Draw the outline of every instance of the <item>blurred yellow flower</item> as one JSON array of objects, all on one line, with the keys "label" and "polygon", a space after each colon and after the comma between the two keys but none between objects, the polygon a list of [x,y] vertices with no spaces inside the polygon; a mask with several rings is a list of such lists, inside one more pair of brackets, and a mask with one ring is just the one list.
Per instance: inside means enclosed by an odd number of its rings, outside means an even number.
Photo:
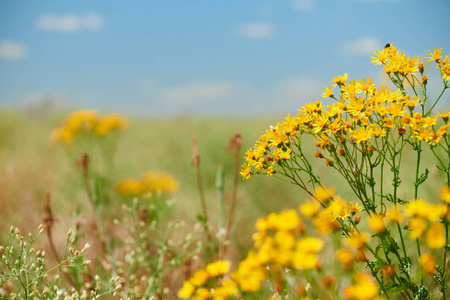
[{"label": "blurred yellow flower", "polygon": [[187,298],[191,297],[195,290],[195,286],[191,283],[189,281],[185,281],[183,285],[183,286],[178,293],[178,297],[183,298]]},{"label": "blurred yellow flower", "polygon": [[370,228],[377,233],[379,233],[383,232],[386,228],[386,226],[383,220],[383,217],[378,214],[373,214],[368,217],[367,222]]},{"label": "blurred yellow flower", "polygon": [[436,262],[435,258],[432,254],[428,253],[424,253],[426,254],[422,254],[419,258],[419,262],[421,265],[423,269],[426,274],[431,275],[436,271]]},{"label": "blurred yellow flower", "polygon": [[226,274],[229,270],[231,265],[230,261],[224,260],[217,260],[219,261],[212,262],[206,265],[205,270],[211,277],[214,277]]},{"label": "blurred yellow flower", "polygon": [[443,202],[447,203],[445,204],[450,204],[450,187],[448,186],[442,186],[440,190],[440,196]]},{"label": "blurred yellow flower", "polygon": [[179,187],[178,182],[171,176],[165,172],[150,171],[143,174],[140,179],[129,178],[121,180],[116,183],[116,188],[119,193],[124,196],[132,196],[150,194],[171,194],[177,191]]},{"label": "blurred yellow flower", "polygon": [[51,141],[54,143],[61,143],[68,144],[72,143],[76,136],[77,136],[84,132],[92,132],[100,136],[103,136],[112,131],[117,130],[126,129],[129,124],[128,120],[118,114],[100,115],[94,110],[78,110],[80,111],[75,111],[68,115],[64,121],[62,127],[55,129],[51,135]]},{"label": "blurred yellow flower", "polygon": [[425,238],[426,243],[429,248],[434,249],[444,247],[446,243],[445,230],[445,228],[443,224],[436,222],[432,222],[434,223],[431,223],[426,233]]}]

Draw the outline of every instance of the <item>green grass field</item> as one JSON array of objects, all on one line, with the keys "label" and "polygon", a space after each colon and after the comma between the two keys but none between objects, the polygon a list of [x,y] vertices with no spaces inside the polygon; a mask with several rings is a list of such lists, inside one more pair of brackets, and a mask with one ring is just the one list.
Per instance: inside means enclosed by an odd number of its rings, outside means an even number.
[{"label": "green grass field", "polygon": [[[281,116],[245,118],[205,117],[130,118],[130,128],[118,134],[115,149],[108,149],[107,152],[113,153],[112,165],[101,167],[104,172],[107,168],[111,183],[127,177],[137,177],[140,173],[151,170],[165,171],[171,174],[180,184],[180,188],[175,195],[174,218],[195,221],[195,216],[201,212],[195,170],[191,163],[192,152],[191,141],[192,135],[196,135],[200,156],[200,166],[207,203],[212,219],[217,213],[217,201],[215,183],[217,170],[222,165],[224,173],[224,200],[229,200],[233,182],[234,153],[225,150],[234,132],[240,132],[243,139],[241,159],[245,152],[269,126],[282,118]],[[2,191],[0,203],[1,219],[0,236],[5,236],[11,224],[21,227],[25,232],[34,230],[42,221],[41,216],[44,196],[47,191],[51,192],[54,212],[59,221],[58,226],[63,232],[72,225],[72,211],[75,205],[86,208],[88,204],[83,187],[81,172],[76,166],[76,160],[83,151],[93,151],[91,158],[94,162],[98,153],[94,142],[88,142],[66,154],[63,146],[51,147],[50,138],[51,131],[60,125],[64,116],[61,114],[48,116],[44,118],[16,111],[1,111],[0,116],[0,163],[3,167],[0,171],[0,187]],[[271,211],[297,206],[306,195],[300,189],[272,178],[267,178],[260,176],[248,181],[239,180],[236,226],[240,228],[239,238],[243,239],[242,244],[250,243],[248,234],[252,232],[255,220]],[[111,185],[111,198],[106,215],[120,214],[120,199]]]},{"label": "green grass field", "polygon": [[[101,166],[104,173],[109,173],[111,199],[108,207],[107,216],[120,214],[120,201],[113,185],[117,180],[129,177],[137,177],[140,173],[151,170],[165,171],[171,174],[180,184],[180,188],[175,195],[174,218],[178,219],[195,220],[195,216],[201,212],[195,170],[191,163],[192,153],[191,141],[192,135],[196,135],[200,156],[200,167],[208,208],[213,219],[217,212],[217,201],[215,183],[217,170],[222,165],[224,172],[224,200],[230,199],[233,180],[234,153],[225,150],[234,132],[240,132],[243,139],[243,146],[241,152],[241,165],[245,152],[270,125],[282,120],[284,116],[270,116],[268,117],[200,117],[130,118],[130,127],[118,135],[116,146],[105,151],[113,155],[111,166]],[[87,142],[67,153],[63,147],[51,147],[50,138],[51,131],[61,125],[63,114],[50,115],[44,118],[16,111],[1,111],[0,116],[0,186],[2,192],[0,196],[1,225],[0,236],[4,236],[11,224],[21,227],[25,231],[31,231],[41,223],[41,214],[44,196],[47,191],[52,193],[54,210],[64,231],[71,226],[71,212],[76,204],[83,208],[88,205],[83,186],[81,171],[76,166],[76,160],[83,151],[93,152],[91,159],[95,161],[98,150],[95,145],[96,141]],[[236,225],[242,233],[235,237],[245,246],[253,229],[254,221],[270,212],[286,208],[296,207],[308,197],[301,189],[272,177],[255,176],[250,180],[244,181],[239,179]],[[323,161],[317,160],[315,171],[328,186],[338,186],[338,193],[350,201],[352,196],[340,177],[336,176],[336,172],[326,167]],[[316,150],[313,140],[305,140],[304,144],[311,144],[306,148],[312,158]],[[408,171],[409,157],[405,155],[404,169]],[[428,194],[436,195],[436,190],[431,187]],[[411,176],[404,171],[405,181]],[[427,167],[425,154],[423,168]],[[431,173],[430,178],[440,175]],[[103,147],[111,145],[104,142]]]}]

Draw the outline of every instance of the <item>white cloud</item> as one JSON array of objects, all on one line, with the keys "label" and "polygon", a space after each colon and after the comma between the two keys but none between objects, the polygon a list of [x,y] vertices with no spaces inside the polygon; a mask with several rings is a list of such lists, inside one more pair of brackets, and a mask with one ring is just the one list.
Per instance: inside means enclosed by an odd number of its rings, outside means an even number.
[{"label": "white cloud", "polygon": [[305,12],[309,12],[313,10],[315,6],[315,0],[294,0],[293,4],[294,8],[300,11]]},{"label": "white cloud", "polygon": [[227,82],[199,82],[188,85],[174,87],[163,91],[160,95],[161,99],[166,103],[175,104],[196,104],[210,101],[224,98],[228,97],[232,95],[234,91],[233,85]]},{"label": "white cloud", "polygon": [[285,98],[290,101],[295,102],[307,102],[314,101],[320,98],[320,96],[323,91],[325,87],[321,81],[317,79],[300,77],[296,78],[285,79],[280,81],[277,86],[277,94]]},{"label": "white cloud", "polygon": [[374,53],[377,49],[381,49],[383,47],[383,43],[377,38],[368,36],[356,40],[343,42],[338,46],[342,54],[349,55],[369,55]]},{"label": "white cloud", "polygon": [[83,30],[94,31],[99,31],[103,28],[105,24],[104,20],[101,16],[97,14],[92,12],[88,12],[83,15],[69,15],[59,16],[46,14],[39,17],[37,21],[37,27],[42,30],[52,31],[69,32],[74,32]]},{"label": "white cloud", "polygon": [[3,40],[0,44],[0,57],[6,59],[15,60],[20,59],[26,56],[27,52],[27,48],[24,44],[9,40]]},{"label": "white cloud", "polygon": [[240,35],[247,38],[261,40],[270,38],[274,35],[275,31],[273,24],[267,23],[254,22],[252,23],[243,24],[240,28],[239,31]]}]

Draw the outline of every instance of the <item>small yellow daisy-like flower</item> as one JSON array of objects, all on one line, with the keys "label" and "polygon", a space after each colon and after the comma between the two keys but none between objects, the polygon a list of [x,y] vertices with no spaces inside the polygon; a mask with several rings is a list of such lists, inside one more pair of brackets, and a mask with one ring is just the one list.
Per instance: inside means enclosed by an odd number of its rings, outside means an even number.
[{"label": "small yellow daisy-like flower", "polygon": [[379,285],[375,282],[373,277],[367,273],[363,272],[360,272],[355,275],[355,284],[353,284],[353,288],[354,298],[360,300],[374,299],[378,296],[379,288],[380,290]]},{"label": "small yellow daisy-like flower", "polygon": [[339,75],[333,78],[332,83],[335,83],[339,85],[343,85],[348,78],[348,74],[346,73],[343,75]]},{"label": "small yellow daisy-like flower", "polygon": [[410,238],[412,239],[416,239],[421,237],[425,231],[427,227],[427,221],[419,217],[414,217],[409,220],[408,225],[411,231],[410,234]]},{"label": "small yellow daisy-like flower", "polygon": [[194,295],[194,299],[199,300],[206,300],[210,298],[211,296],[211,292],[206,288],[201,288],[197,290]]},{"label": "small yellow daisy-like flower", "polygon": [[251,165],[250,165],[246,163],[245,162],[242,166],[242,170],[240,171],[240,175],[241,175],[243,179],[249,179],[251,176]]},{"label": "small yellow daisy-like flower", "polygon": [[389,209],[386,215],[387,217],[391,222],[400,223],[404,220],[404,215],[399,211],[397,206],[394,206],[390,209]]},{"label": "small yellow daisy-like flower", "polygon": [[358,203],[354,203],[354,205],[351,201],[349,204],[349,209],[352,214],[356,214],[358,212],[362,211],[363,209]]},{"label": "small yellow daisy-like flower", "polygon": [[325,89],[324,93],[322,93],[321,97],[325,98],[332,97],[334,95],[333,88],[336,86],[334,85],[330,85],[332,86],[327,86]]},{"label": "small yellow daisy-like flower", "polygon": [[370,61],[376,65],[380,65],[383,64],[386,60],[387,59],[387,55],[385,51],[383,50],[378,50],[378,52],[375,52],[373,57],[372,55],[371,59],[373,59]]},{"label": "small yellow daisy-like flower", "polygon": [[423,269],[426,274],[431,275],[436,271],[436,262],[435,258],[432,254],[428,253],[427,253],[420,255],[419,262]]},{"label": "small yellow daisy-like flower", "polygon": [[312,269],[318,264],[319,260],[318,256],[317,255],[313,253],[309,253],[298,251],[294,252],[293,265],[296,269],[305,270]]},{"label": "small yellow daisy-like flower", "polygon": [[333,219],[332,215],[329,210],[324,210],[320,212],[319,212],[315,218],[313,219],[313,223],[315,226],[318,232],[329,235],[333,233],[333,231],[339,228],[339,224]]},{"label": "small yellow daisy-like flower", "polygon": [[214,277],[226,274],[229,271],[231,264],[229,261],[225,260],[219,260],[208,264],[205,268],[206,272],[208,272],[211,277]]},{"label": "small yellow daisy-like flower", "polygon": [[217,287],[214,291],[214,299],[229,299],[229,297],[239,296],[239,291],[237,287],[237,284],[233,281],[228,279],[224,279],[221,286]]},{"label": "small yellow daisy-like flower", "polygon": [[338,196],[335,196],[327,209],[331,212],[333,220],[340,219],[344,219],[350,216],[351,212],[348,205],[346,204],[345,200]]},{"label": "small yellow daisy-like flower", "polygon": [[405,209],[406,207],[406,212],[411,216],[419,216],[425,218],[427,218],[430,207],[430,205],[426,200],[422,199],[416,199],[406,204]]},{"label": "small yellow daisy-like flower", "polygon": [[328,189],[327,189],[323,187],[319,187],[317,188],[316,188],[314,193],[317,200],[322,202],[331,198],[332,198],[336,191],[336,187],[332,187]]},{"label": "small yellow daisy-like flower", "polygon": [[197,270],[194,274],[189,280],[193,285],[198,286],[203,286],[205,282],[209,279],[209,275],[210,276],[208,272],[204,270]]},{"label": "small yellow daisy-like flower", "polygon": [[343,249],[338,249],[335,254],[339,261],[340,261],[345,264],[351,263],[353,259],[353,255],[349,250],[342,248]]},{"label": "small yellow daisy-like flower", "polygon": [[440,190],[440,197],[444,203],[450,204],[450,186],[442,186]]},{"label": "small yellow daisy-like flower", "polygon": [[315,215],[316,215],[320,208],[320,204],[316,201],[310,200],[305,202],[299,206],[299,209],[302,214],[307,217],[311,217]]},{"label": "small yellow daisy-like flower", "polygon": [[195,290],[195,286],[191,283],[189,281],[185,281],[183,285],[183,286],[178,293],[178,297],[183,298],[188,298],[192,296]]},{"label": "small yellow daisy-like flower", "polygon": [[379,233],[383,232],[386,228],[386,226],[383,220],[383,217],[378,214],[371,214],[367,220],[368,226],[377,233]]},{"label": "small yellow daisy-like flower", "polygon": [[439,61],[441,59],[442,55],[442,48],[440,49],[439,50],[436,46],[433,53],[430,52],[432,51],[428,51],[431,56],[432,57],[427,57],[430,59],[428,60],[426,61],[428,62],[435,61]]},{"label": "small yellow daisy-like flower", "polygon": [[297,249],[303,252],[312,253],[316,253],[322,250],[325,244],[323,240],[319,238],[309,237],[305,237],[303,238],[297,242]]},{"label": "small yellow daisy-like flower", "polygon": [[119,193],[120,194],[124,196],[134,195],[138,195],[143,193],[143,187],[141,182],[140,181],[133,178],[127,178],[129,179],[124,179],[117,182],[116,187],[116,188]]},{"label": "small yellow daisy-like flower", "polygon": [[433,222],[429,227],[426,233],[425,238],[426,243],[429,248],[434,249],[443,247],[446,243],[445,230],[443,224],[437,222]]},{"label": "small yellow daisy-like flower", "polygon": [[366,245],[370,238],[370,234],[363,232],[354,232],[347,240],[347,244],[351,247],[355,248],[356,249],[361,249]]}]

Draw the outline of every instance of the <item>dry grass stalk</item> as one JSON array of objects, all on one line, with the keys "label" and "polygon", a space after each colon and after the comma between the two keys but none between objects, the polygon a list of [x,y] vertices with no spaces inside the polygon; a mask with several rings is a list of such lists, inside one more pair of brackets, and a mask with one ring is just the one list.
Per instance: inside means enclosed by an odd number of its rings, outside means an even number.
[{"label": "dry grass stalk", "polygon": [[193,149],[192,163],[195,167],[196,169],[197,181],[200,197],[200,199],[202,207],[202,211],[205,222],[206,224],[208,221],[208,217],[206,203],[204,196],[203,188],[200,171],[199,165],[200,163],[200,157],[197,144],[196,137],[194,134],[192,137],[192,151]]},{"label": "dry grass stalk", "polygon": [[234,215],[235,208],[237,199],[237,188],[239,179],[240,157],[240,152],[242,144],[242,139],[240,133],[236,132],[230,140],[229,144],[227,147],[227,151],[235,151],[234,170],[234,180],[233,187],[232,196],[229,213],[226,226],[224,244],[222,250],[221,248],[221,253],[220,257],[222,258],[225,256],[228,244],[229,237],[232,227]]},{"label": "dry grass stalk", "polygon": [[90,204],[92,212],[95,229],[98,235],[99,241],[101,245],[103,252],[106,253],[106,243],[103,236],[102,232],[99,226],[99,222],[98,217],[96,212],[96,208],[93,196],[92,188],[89,179],[89,156],[87,153],[83,153],[78,160],[77,163],[82,169],[83,176],[86,190],[87,194]]},{"label": "dry grass stalk", "polygon": [[[52,236],[52,228],[54,224],[54,220],[51,208],[50,198],[51,198],[50,192],[47,192],[44,199],[44,204],[42,216],[43,223],[45,230],[46,230],[48,239],[51,250],[58,264],[62,263],[61,259],[59,256],[54,243]],[[76,284],[68,273],[63,271],[64,276],[71,285],[76,288]]]}]

